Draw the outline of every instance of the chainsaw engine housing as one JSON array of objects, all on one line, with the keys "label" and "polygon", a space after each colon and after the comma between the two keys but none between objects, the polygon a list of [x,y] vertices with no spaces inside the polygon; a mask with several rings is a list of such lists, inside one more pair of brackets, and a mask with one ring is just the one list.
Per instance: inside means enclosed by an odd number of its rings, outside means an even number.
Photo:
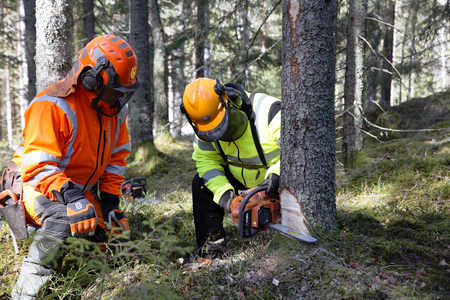
[{"label": "chainsaw engine housing", "polygon": [[[271,195],[266,195],[265,191],[262,191],[252,194],[253,189],[249,189],[247,194],[243,194],[233,199],[231,205],[231,212],[233,220],[242,228],[241,236],[245,238],[249,238],[261,230],[266,230],[265,225],[272,223],[276,223],[281,219],[280,208],[280,200]],[[240,211],[243,202],[246,202],[244,211],[242,215],[242,220],[239,220]]]}]

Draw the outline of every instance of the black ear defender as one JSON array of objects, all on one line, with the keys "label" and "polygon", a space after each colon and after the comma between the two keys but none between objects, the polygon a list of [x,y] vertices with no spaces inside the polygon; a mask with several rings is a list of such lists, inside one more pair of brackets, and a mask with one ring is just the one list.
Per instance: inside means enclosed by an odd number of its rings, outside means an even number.
[{"label": "black ear defender", "polygon": [[214,90],[217,95],[221,96],[225,94],[226,93],[226,89],[224,85],[217,79],[216,80],[216,84],[214,86]]},{"label": "black ear defender", "polygon": [[237,90],[231,87],[226,87],[227,93],[228,96],[230,100],[236,107],[240,109],[242,106],[242,94]]},{"label": "black ear defender", "polygon": [[107,68],[109,64],[109,60],[104,56],[102,56],[97,59],[96,65],[91,69],[85,72],[81,75],[81,82],[84,89],[89,92],[94,92],[100,89],[103,85],[103,78],[99,75],[100,71]]}]

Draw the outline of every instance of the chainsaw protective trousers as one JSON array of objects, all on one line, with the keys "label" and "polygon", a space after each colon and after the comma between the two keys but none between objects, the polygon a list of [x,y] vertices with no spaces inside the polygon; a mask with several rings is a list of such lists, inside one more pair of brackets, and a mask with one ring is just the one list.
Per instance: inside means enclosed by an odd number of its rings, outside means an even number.
[{"label": "chainsaw protective trousers", "polygon": [[41,195],[37,197],[34,202],[34,207],[37,214],[41,216],[42,228],[38,229],[29,250],[28,256],[24,258],[19,277],[14,287],[11,295],[13,300],[20,299],[35,299],[38,292],[51,276],[54,270],[59,270],[65,253],[61,248],[65,243],[65,239],[71,235],[69,218],[67,214],[67,207],[59,202],[53,201]]},{"label": "chainsaw protective trousers", "polygon": [[[227,236],[223,225],[224,209],[213,200],[214,196],[212,192],[207,188],[203,179],[199,177],[198,172],[194,177],[192,183],[193,210],[195,230],[196,232],[196,240],[198,248],[202,247],[207,241],[216,241]],[[232,176],[228,168],[224,167],[225,174],[228,180],[237,193],[238,190],[245,190],[248,189]]]},{"label": "chainsaw protective trousers", "polygon": [[[63,259],[67,252],[65,248],[67,237],[71,236],[70,220],[67,211],[66,205],[56,201],[52,201],[41,194],[34,199],[34,209],[36,216],[40,218],[42,225],[37,231],[28,253],[28,256],[24,258],[19,277],[14,287],[11,295],[13,300],[32,299],[36,299],[38,293],[55,271],[59,271],[62,265]],[[105,241],[107,237],[103,229],[97,225],[97,230],[91,240],[96,241]]]}]

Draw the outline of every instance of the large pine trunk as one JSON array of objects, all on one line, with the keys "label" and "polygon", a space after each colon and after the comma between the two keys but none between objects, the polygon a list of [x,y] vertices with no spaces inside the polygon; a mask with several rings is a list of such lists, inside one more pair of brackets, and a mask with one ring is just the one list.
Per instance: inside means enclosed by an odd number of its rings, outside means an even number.
[{"label": "large pine trunk", "polygon": [[153,102],[151,96],[150,52],[148,23],[149,19],[148,8],[148,0],[130,0],[130,33],[129,42],[136,54],[138,61],[138,72],[137,76],[142,83],[141,89],[137,90],[129,102],[129,107],[128,124],[131,144],[134,151],[140,143],[148,141],[153,141],[153,135],[152,131],[153,125]]},{"label": "large pine trunk", "polygon": [[335,1],[295,0],[283,0],[282,104],[282,120],[280,148],[281,152],[281,168],[280,189],[282,224],[306,234],[310,234],[308,224],[325,230],[336,227],[335,179],[335,130],[334,111],[335,55],[334,33],[335,11]]},{"label": "large pine trunk", "polygon": [[72,47],[73,40],[72,36],[73,28],[73,0],[55,0],[51,1],[43,0],[36,0],[36,16],[39,16],[36,21],[36,59],[37,91],[38,93],[45,89],[48,85],[61,79],[69,72],[72,66]]}]

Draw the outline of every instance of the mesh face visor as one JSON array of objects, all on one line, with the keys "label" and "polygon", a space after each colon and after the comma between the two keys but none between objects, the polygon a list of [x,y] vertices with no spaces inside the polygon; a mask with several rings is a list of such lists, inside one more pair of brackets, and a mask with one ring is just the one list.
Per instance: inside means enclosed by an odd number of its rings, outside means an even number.
[{"label": "mesh face visor", "polygon": [[221,141],[229,142],[234,141],[238,139],[242,136],[246,129],[248,124],[248,119],[245,113],[234,106],[229,104],[227,110],[229,115],[228,120],[228,125],[225,132],[220,138]]},{"label": "mesh face visor", "polygon": [[[122,108],[126,105],[136,90],[141,87],[142,83],[136,77],[136,83],[131,86],[126,86],[122,85],[119,81],[118,75],[115,71],[114,66],[111,62],[105,72],[108,76],[108,83],[101,88],[96,98],[93,99],[91,105],[93,109],[102,114],[109,117],[112,117],[118,114]],[[101,107],[98,107],[98,103],[100,99],[106,103],[115,110],[113,114],[108,114],[103,111]]]}]

